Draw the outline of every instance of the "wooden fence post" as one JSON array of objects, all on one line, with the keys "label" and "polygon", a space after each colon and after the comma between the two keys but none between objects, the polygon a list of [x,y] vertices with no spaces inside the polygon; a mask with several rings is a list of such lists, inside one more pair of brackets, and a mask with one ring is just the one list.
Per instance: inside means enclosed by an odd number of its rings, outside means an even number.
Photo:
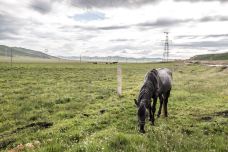
[{"label": "wooden fence post", "polygon": [[118,64],[117,67],[117,92],[118,96],[121,96],[122,94],[122,70],[121,65]]}]

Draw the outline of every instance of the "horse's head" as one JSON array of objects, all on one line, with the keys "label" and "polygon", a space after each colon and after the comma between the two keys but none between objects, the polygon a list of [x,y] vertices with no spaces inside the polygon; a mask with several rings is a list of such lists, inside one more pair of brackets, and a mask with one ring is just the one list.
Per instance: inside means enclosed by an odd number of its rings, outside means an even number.
[{"label": "horse's head", "polygon": [[135,98],[134,100],[136,105],[138,109],[138,114],[137,112],[139,125],[140,130],[138,130],[142,133],[145,133],[144,126],[145,126],[146,112],[146,106],[145,102],[138,102]]}]

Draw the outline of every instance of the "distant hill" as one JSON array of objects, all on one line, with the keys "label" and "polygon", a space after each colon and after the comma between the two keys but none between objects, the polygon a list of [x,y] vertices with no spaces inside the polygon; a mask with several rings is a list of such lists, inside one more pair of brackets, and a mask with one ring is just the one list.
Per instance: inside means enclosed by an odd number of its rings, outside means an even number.
[{"label": "distant hill", "polygon": [[0,56],[8,57],[11,56],[11,48],[12,50],[13,57],[27,57],[34,58],[49,59],[57,59],[56,57],[52,56],[49,55],[41,52],[28,49],[17,47],[9,47],[4,45],[0,45]]},{"label": "distant hill", "polygon": [[192,60],[228,60],[228,51],[227,53],[213,54],[198,55],[195,56],[190,58]]}]

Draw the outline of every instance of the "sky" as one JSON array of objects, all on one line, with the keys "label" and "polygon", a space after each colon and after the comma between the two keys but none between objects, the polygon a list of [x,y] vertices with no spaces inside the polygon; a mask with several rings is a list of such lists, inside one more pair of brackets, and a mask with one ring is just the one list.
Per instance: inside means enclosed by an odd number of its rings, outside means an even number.
[{"label": "sky", "polygon": [[198,54],[228,52],[228,0],[0,0],[0,45],[4,45],[20,47],[41,51],[48,50],[48,54],[59,56],[113,56],[134,57],[138,58],[143,57],[153,58],[162,57],[164,49],[165,32],[169,32],[170,46],[170,58],[177,59],[185,59]]}]

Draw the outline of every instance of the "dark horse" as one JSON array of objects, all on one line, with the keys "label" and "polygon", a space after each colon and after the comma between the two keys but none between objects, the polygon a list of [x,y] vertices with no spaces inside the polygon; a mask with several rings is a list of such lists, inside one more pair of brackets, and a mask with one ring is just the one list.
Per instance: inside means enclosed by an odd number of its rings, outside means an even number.
[{"label": "dark horse", "polygon": [[[154,125],[154,116],[156,109],[157,97],[160,101],[160,105],[159,110],[157,116],[159,117],[161,113],[162,108],[162,104],[164,107],[164,114],[166,118],[168,115],[167,109],[168,99],[169,98],[172,85],[171,86],[172,76],[172,71],[166,68],[161,68],[163,69],[154,69],[148,72],[145,77],[144,82],[140,90],[139,97],[138,95],[138,100],[135,99],[135,104],[137,105],[138,109],[138,118],[140,130],[140,132],[145,133],[144,127],[145,125],[146,113],[146,109],[148,109],[149,113],[149,117],[152,125]],[[153,97],[153,105],[151,108],[151,100]],[[163,103],[163,101],[164,102],[164,106]]]}]

